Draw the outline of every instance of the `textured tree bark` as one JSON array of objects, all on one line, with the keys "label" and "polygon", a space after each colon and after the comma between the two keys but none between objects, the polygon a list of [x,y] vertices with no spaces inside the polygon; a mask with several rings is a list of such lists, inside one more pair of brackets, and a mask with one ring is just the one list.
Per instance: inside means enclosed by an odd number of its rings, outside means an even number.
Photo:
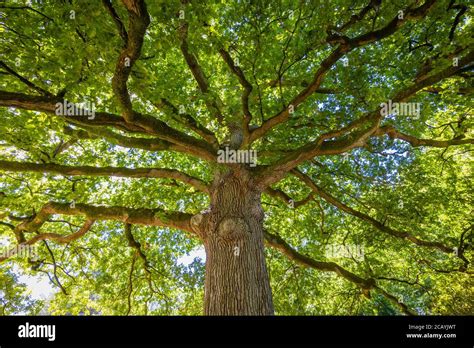
[{"label": "textured tree bark", "polygon": [[273,315],[272,295],[265,261],[264,248],[263,222],[264,214],[260,201],[261,194],[252,183],[251,175],[244,169],[238,168],[232,172],[217,175],[211,188],[211,204],[210,209],[195,216],[191,223],[204,242],[206,254],[205,297],[204,315]]}]

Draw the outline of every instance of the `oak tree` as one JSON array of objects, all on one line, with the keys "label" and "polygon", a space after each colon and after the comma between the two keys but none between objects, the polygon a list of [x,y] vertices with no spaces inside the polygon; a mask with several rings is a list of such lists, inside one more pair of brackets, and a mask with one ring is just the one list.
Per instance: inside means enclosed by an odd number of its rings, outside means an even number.
[{"label": "oak tree", "polygon": [[[15,274],[46,274],[58,290],[48,307],[48,313],[260,315],[285,314],[472,314],[472,148],[473,16],[465,0],[427,0],[243,1],[203,2],[191,0],[7,1],[0,5],[0,135],[0,202],[1,274],[6,293],[3,302],[20,301]],[[205,264],[201,257],[185,264],[179,258],[200,248],[205,249]],[[35,247],[36,257],[15,255],[24,247]]]}]

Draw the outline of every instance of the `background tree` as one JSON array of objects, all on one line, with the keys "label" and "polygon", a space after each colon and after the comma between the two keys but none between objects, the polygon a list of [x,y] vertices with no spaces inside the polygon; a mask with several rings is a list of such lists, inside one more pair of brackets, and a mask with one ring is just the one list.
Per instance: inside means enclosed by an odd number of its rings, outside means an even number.
[{"label": "background tree", "polygon": [[[0,98],[2,242],[9,245],[0,259],[3,277],[10,272],[46,272],[59,291],[50,303],[50,313],[155,314],[202,314],[254,314],[450,314],[473,313],[471,268],[472,248],[472,71],[473,65],[472,18],[468,6],[459,1],[265,1],[210,3],[191,1],[60,1],[8,1],[0,6],[1,53]],[[223,150],[256,150],[259,163],[218,163],[218,151]],[[421,113],[381,113],[381,103],[421,103]],[[205,269],[201,258],[187,265],[176,260],[202,245],[206,254]],[[16,245],[38,247],[38,259],[15,257]]]}]

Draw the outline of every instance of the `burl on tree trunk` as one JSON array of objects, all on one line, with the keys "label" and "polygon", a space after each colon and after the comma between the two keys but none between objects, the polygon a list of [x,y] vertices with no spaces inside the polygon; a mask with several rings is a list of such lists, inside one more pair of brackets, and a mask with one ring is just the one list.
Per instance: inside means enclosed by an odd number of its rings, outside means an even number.
[{"label": "burl on tree trunk", "polygon": [[208,210],[194,216],[191,222],[193,228],[202,239],[204,243],[206,254],[205,294],[205,315],[272,315],[274,311],[268,273],[265,260],[263,226],[264,213],[261,204],[261,192],[257,190],[248,171],[241,167],[225,173],[217,174],[211,188],[211,204]]}]

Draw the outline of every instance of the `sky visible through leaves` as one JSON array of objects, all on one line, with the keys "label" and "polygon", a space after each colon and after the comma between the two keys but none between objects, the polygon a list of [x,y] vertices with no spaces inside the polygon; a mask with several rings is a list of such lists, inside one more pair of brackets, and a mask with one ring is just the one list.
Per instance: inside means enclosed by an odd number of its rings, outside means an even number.
[{"label": "sky visible through leaves", "polygon": [[[262,204],[267,242],[265,251],[276,315],[399,315],[410,310],[418,314],[474,314],[474,285],[472,276],[473,188],[473,12],[467,1],[381,1],[357,0],[311,1],[146,1],[150,22],[143,33],[141,50],[127,71],[121,59],[135,56],[128,43],[142,27],[128,24],[133,19],[123,2],[83,0],[33,1],[8,0],[0,4],[0,252],[16,244],[23,223],[27,240],[45,232],[71,236],[87,223],[86,214],[68,213],[77,207],[122,207],[151,210],[160,224],[133,224],[131,231],[148,261],[144,261],[125,233],[123,219],[95,215],[93,224],[82,237],[62,244],[46,238],[35,244],[36,259],[17,256],[0,263],[3,314],[23,313],[133,315],[202,315],[205,259],[201,240],[173,224],[177,216],[192,216],[208,209],[210,201],[206,188],[223,165],[214,159],[218,147],[233,141],[233,126],[243,124],[246,130],[239,146],[256,151],[263,185]],[[58,100],[87,105],[92,102],[96,118],[56,115],[53,108]],[[61,206],[36,229],[28,225],[50,201]],[[392,101],[421,107],[382,115],[381,106]],[[135,174],[143,168],[167,169],[166,176]],[[114,167],[105,174],[78,173],[86,167]],[[130,170],[118,177],[122,168]]]}]

